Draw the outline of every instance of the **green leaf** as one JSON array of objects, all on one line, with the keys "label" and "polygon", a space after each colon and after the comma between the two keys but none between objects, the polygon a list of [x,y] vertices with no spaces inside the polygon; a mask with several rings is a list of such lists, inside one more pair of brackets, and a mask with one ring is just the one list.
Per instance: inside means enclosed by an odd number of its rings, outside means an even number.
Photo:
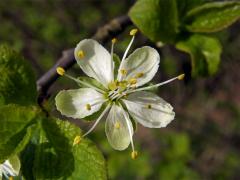
[{"label": "green leaf", "polygon": [[[78,77],[78,79],[87,83],[104,91],[106,91],[106,89],[103,85],[93,78],[85,76],[82,76]],[[78,85],[83,88],[88,87],[81,84]]]},{"label": "green leaf", "polygon": [[[73,180],[77,179],[81,180],[85,180],[100,179],[98,180],[106,179],[106,173],[105,162],[103,156],[92,142],[85,138],[81,140],[80,144],[73,146],[73,141],[76,136],[81,134],[81,130],[77,127],[73,125],[68,122],[55,119],[47,119],[43,117],[42,121],[39,121],[39,131],[37,141],[37,143],[33,141],[24,153],[23,160],[23,173],[25,177],[34,177],[34,179],[66,179]],[[31,156],[35,156],[29,163],[27,156],[29,151]],[[33,168],[29,168],[29,164],[32,164]],[[29,173],[32,172],[32,175]]]},{"label": "green leaf", "polygon": [[177,4],[178,12],[178,16],[182,18],[181,19],[185,16],[187,12],[191,9],[204,3],[204,0],[176,0]]},{"label": "green leaf", "polygon": [[175,0],[138,0],[130,10],[129,15],[131,19],[134,23],[142,32],[144,34],[153,41],[172,42],[174,41],[176,36],[178,32],[178,18],[177,5]]},{"label": "green leaf", "polygon": [[37,102],[37,98],[36,81],[35,76],[31,68],[28,64],[24,58],[17,53],[6,46],[0,46],[0,75],[1,73],[0,80],[0,105],[8,104],[13,103],[11,104],[16,104],[27,105],[34,104]]},{"label": "green leaf", "polygon": [[16,105],[5,105],[1,107],[0,108],[0,135],[1,139],[0,144],[0,163],[9,158],[10,156],[15,155],[21,151],[22,151],[29,141],[31,137],[32,132],[35,126],[33,125],[32,125],[35,121],[37,117],[36,108],[34,107],[24,107]]},{"label": "green leaf", "polygon": [[219,31],[229,26],[239,19],[240,17],[240,2],[210,2],[212,3],[207,3],[201,6],[195,8],[189,11],[186,17],[186,27],[188,31],[195,32],[207,32],[205,33]]},{"label": "green leaf", "polygon": [[222,49],[218,39],[202,35],[197,35],[192,35],[192,36],[184,41],[181,41],[176,44],[176,48],[180,50],[190,54],[192,67],[192,76],[194,77],[199,76],[203,76],[212,75],[217,72],[220,61],[220,57]]}]

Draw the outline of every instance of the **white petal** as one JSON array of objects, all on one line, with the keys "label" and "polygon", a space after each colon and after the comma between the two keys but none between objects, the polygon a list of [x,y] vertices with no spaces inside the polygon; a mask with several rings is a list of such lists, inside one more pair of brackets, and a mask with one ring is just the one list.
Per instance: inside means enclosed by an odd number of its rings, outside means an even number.
[{"label": "white petal", "polygon": [[[137,74],[142,73],[143,73],[143,77],[137,78],[137,82],[136,86],[141,86],[148,82],[153,78],[157,71],[159,66],[160,58],[159,53],[153,48],[146,46],[135,50],[128,58],[121,62],[122,63],[120,66],[118,74],[118,79],[119,81],[124,80],[128,80],[132,78],[135,78]],[[125,75],[121,74],[120,70],[126,70],[127,74]]]},{"label": "white petal", "polygon": [[130,114],[133,118],[144,126],[147,127],[151,128],[155,128],[166,127],[174,118],[175,114],[171,105],[161,98],[154,94],[153,93],[141,91],[142,92],[136,92],[132,94],[130,94],[126,100],[123,100],[126,105],[128,110]]},{"label": "white petal", "polygon": [[[101,83],[106,87],[108,87],[108,84],[114,80],[113,73],[114,72],[113,65],[114,62],[111,60],[111,56],[107,50],[101,45],[96,41],[91,39],[86,39],[81,41],[80,41],[76,48],[74,52],[75,58],[83,71],[89,76],[94,78]],[[79,51],[83,51],[84,55],[81,59],[78,55]]]},{"label": "white petal", "polygon": [[[105,100],[103,95],[95,90],[90,88],[80,88],[82,89],[70,90],[64,90],[59,92],[55,98],[57,110],[61,112],[64,115],[68,117],[77,118],[83,118],[92,114],[100,109],[104,100]],[[88,110],[86,107],[88,103],[91,107],[91,110]]]},{"label": "white petal", "polygon": [[[112,147],[117,150],[122,150],[126,149],[129,145],[131,141],[131,138],[133,134],[133,130],[131,120],[130,122],[129,116],[123,108],[114,104],[113,105],[107,117],[105,127],[106,134],[109,142]],[[130,128],[130,132],[129,130]]]},{"label": "white petal", "polygon": [[13,156],[11,157],[2,164],[0,166],[1,166],[0,168],[0,172],[1,176],[3,174],[10,176],[17,176],[19,175],[20,167],[21,167],[19,158],[17,157],[19,156]]}]

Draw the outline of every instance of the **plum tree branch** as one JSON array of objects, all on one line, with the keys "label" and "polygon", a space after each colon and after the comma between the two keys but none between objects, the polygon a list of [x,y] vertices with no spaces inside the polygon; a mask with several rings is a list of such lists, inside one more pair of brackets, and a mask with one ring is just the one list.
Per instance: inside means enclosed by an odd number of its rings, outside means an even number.
[{"label": "plum tree branch", "polygon": [[[47,97],[48,91],[51,86],[57,80],[59,76],[56,72],[56,68],[59,66],[62,67],[67,70],[68,69],[73,66],[76,61],[75,62],[74,55],[74,48],[72,48],[63,51],[62,55],[57,61],[55,65],[39,78],[37,82],[37,86],[39,94],[38,103],[41,104]],[[105,43],[110,39],[116,36],[117,36],[124,31],[126,27],[130,26],[132,23],[130,19],[127,15],[126,15],[115,18],[108,23],[102,27],[100,27],[97,31],[91,38],[96,40],[101,43]]]}]

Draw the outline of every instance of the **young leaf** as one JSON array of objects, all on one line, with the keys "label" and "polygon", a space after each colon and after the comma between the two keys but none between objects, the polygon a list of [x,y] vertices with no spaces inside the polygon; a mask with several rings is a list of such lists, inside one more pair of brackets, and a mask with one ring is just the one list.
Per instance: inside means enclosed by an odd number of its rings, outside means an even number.
[{"label": "young leaf", "polygon": [[[73,125],[68,122],[56,119],[47,119],[44,117],[42,117],[42,121],[39,121],[39,131],[38,138],[37,142],[30,144],[31,148],[26,149],[27,152],[28,149],[33,157],[30,163],[27,157],[28,153],[24,152],[23,160],[23,175],[26,177],[34,177],[34,179],[50,179],[54,180],[61,179],[84,179],[82,180],[100,179],[98,180],[106,179],[106,171],[104,158],[94,144],[85,138],[81,140],[80,144],[73,146],[73,141],[76,136],[81,134],[81,130],[77,127]],[[34,167],[29,167],[29,163]],[[32,175],[30,174],[32,171]]]},{"label": "young leaf", "polygon": [[34,129],[34,125],[32,125],[35,121],[37,117],[36,108],[34,107],[24,107],[16,105],[5,105],[1,107],[0,108],[0,135],[1,139],[0,144],[0,163],[9,158],[10,156],[15,155],[24,149],[24,148],[29,141],[31,137],[32,131]]},{"label": "young leaf", "polygon": [[134,23],[142,32],[144,34],[152,40],[152,41],[173,42],[178,32],[178,15],[176,1],[174,0],[140,0],[135,3],[135,4],[130,10],[129,15],[132,20]]},{"label": "young leaf", "polygon": [[25,59],[17,53],[6,46],[0,46],[0,105],[9,104],[11,103],[14,104],[29,105],[34,104],[37,102],[37,98],[36,81],[34,74],[31,68],[27,63]]},{"label": "young leaf", "polygon": [[181,41],[176,44],[176,48],[180,50],[190,54],[191,59],[192,63],[192,76],[196,77],[197,76],[203,76],[212,75],[217,72],[219,63],[220,63],[220,57],[222,49],[220,44],[218,40],[215,38],[210,37],[202,35],[196,35],[198,34],[194,35],[184,41]]},{"label": "young leaf", "polygon": [[191,10],[187,13],[186,20],[186,27],[188,31],[193,32],[206,32],[206,33],[219,31],[229,26],[239,19],[240,17],[240,2],[232,1],[228,2],[215,2],[207,3],[201,6],[195,8]]},{"label": "young leaf", "polygon": [[176,0],[177,4],[178,14],[179,17],[182,17],[179,19],[182,19],[190,9],[191,9],[204,3],[204,0]]}]

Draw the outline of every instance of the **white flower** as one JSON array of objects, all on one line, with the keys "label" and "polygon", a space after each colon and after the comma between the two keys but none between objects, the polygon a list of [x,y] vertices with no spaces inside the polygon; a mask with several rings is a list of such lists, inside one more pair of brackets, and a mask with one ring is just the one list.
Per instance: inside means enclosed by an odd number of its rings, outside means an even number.
[{"label": "white flower", "polygon": [[[136,49],[132,54],[127,57],[127,54],[134,40],[137,30],[135,29],[130,32],[132,39],[123,56],[116,78],[114,78],[114,70],[115,64],[113,58],[113,50],[116,39],[112,40],[111,54],[96,41],[91,39],[81,40],[75,49],[74,54],[78,64],[85,73],[96,80],[105,87],[100,89],[100,88],[89,83],[72,77],[66,74],[64,70],[60,66],[57,70],[58,74],[66,76],[87,88],[83,88],[71,90],[62,90],[56,97],[56,107],[63,115],[74,118],[84,118],[100,110],[103,104],[106,106],[90,130],[81,137],[83,137],[90,133],[96,126],[101,119],[106,115],[105,131],[109,142],[112,147],[117,150],[125,150],[131,142],[133,152],[131,157],[135,158],[138,153],[134,150],[134,146],[132,138],[133,134],[133,125],[130,116],[145,127],[156,128],[166,127],[174,118],[175,114],[171,105],[156,95],[146,90],[163,85],[176,79],[182,79],[185,75],[181,75],[159,84],[145,87],[140,87],[152,80],[158,69],[160,60],[159,53],[153,48],[146,46]],[[75,139],[74,144],[79,143],[81,138],[78,135]]]},{"label": "white flower", "polygon": [[18,176],[20,169],[20,162],[18,157],[16,156],[14,156],[12,157],[7,160],[2,164],[0,164],[0,180],[4,179],[3,178],[3,177],[7,179],[11,179],[9,178],[12,177]]}]

